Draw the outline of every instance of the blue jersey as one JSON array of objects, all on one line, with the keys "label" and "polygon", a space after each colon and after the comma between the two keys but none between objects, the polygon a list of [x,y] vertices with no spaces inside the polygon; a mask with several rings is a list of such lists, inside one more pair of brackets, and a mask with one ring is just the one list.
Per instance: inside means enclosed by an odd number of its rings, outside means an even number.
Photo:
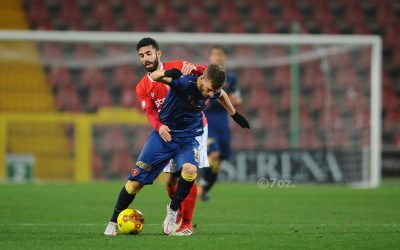
[{"label": "blue jersey", "polygon": [[[167,125],[171,130],[172,137],[176,136],[181,137],[195,137],[203,134],[203,124],[201,111],[205,109],[207,99],[203,97],[197,86],[197,81],[198,77],[187,75],[188,76],[183,76],[175,80],[171,81],[170,85],[171,89],[165,100],[159,115],[161,123]],[[214,96],[209,99],[213,100],[220,97],[221,93],[219,90]]]},{"label": "blue jersey", "polygon": [[[236,76],[232,73],[227,73],[227,76],[225,84],[223,88],[228,95],[235,92],[236,90]],[[210,102],[205,111],[207,116],[207,113],[215,112],[222,113],[226,115],[227,115],[227,111],[226,110],[220,103],[215,100],[214,100]]]}]

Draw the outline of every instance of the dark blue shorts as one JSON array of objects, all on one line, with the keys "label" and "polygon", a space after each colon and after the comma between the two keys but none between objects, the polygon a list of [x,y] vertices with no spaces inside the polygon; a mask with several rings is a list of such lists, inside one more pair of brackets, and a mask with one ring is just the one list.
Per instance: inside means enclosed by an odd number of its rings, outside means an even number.
[{"label": "dark blue shorts", "polygon": [[[213,146],[212,149],[220,151],[220,158],[223,160],[229,160],[231,156],[231,151],[230,146],[231,136],[230,132],[228,116],[226,114],[217,112],[209,112],[211,113],[206,113],[208,124],[209,129],[208,134],[208,138],[212,140],[215,145],[210,145],[210,147]],[[209,154],[213,150],[208,150]]]},{"label": "dark blue shorts", "polygon": [[150,184],[157,178],[171,158],[176,163],[179,171],[182,167],[184,163],[190,163],[198,167],[200,158],[198,148],[199,144],[195,138],[178,138],[174,135],[171,142],[164,142],[157,132],[154,129],[149,136],[142,150],[134,167],[129,175],[128,179],[132,181],[136,181],[145,185]]}]

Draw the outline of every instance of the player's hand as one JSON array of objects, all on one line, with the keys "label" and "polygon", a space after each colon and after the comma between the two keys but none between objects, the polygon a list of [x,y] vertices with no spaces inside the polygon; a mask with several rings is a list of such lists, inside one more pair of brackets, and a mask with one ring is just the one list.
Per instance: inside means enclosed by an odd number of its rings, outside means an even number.
[{"label": "player's hand", "polygon": [[171,131],[168,126],[164,125],[161,125],[158,131],[158,132],[162,139],[166,142],[168,142],[172,140],[171,134],[169,132]]},{"label": "player's hand", "polygon": [[167,77],[169,77],[173,79],[177,79],[182,76],[182,72],[178,69],[174,68],[173,69],[167,70],[164,72],[164,76]]},{"label": "player's hand", "polygon": [[234,121],[237,123],[243,128],[251,129],[250,128],[250,127],[249,123],[246,118],[236,111],[234,114],[235,115],[230,116],[234,119]]},{"label": "player's hand", "polygon": [[183,64],[182,69],[181,68],[182,75],[189,75],[192,71],[196,71],[196,66],[194,64],[190,63],[189,63],[185,61]]}]

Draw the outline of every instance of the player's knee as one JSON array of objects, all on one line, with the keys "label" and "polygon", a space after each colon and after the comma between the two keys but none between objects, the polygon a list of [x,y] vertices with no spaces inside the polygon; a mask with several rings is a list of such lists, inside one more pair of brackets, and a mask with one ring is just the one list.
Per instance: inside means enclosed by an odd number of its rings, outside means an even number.
[{"label": "player's knee", "polygon": [[138,182],[134,181],[131,181],[129,179],[125,185],[125,188],[128,193],[132,195],[135,194],[136,194],[142,189],[144,185]]},{"label": "player's knee", "polygon": [[182,172],[181,174],[182,178],[186,180],[187,181],[194,181],[196,179],[197,175],[197,168],[196,166],[192,164],[187,163],[183,165]]},{"label": "player's knee", "polygon": [[175,174],[170,173],[168,174],[167,175],[166,180],[166,184],[168,187],[172,187],[176,185],[177,181],[177,177],[175,176],[173,175]]}]

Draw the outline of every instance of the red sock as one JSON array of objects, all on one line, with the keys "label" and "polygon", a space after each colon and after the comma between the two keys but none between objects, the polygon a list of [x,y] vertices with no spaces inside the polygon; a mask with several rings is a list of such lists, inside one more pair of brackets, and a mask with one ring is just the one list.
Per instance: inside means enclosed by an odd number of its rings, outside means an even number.
[{"label": "red sock", "polygon": [[173,198],[176,192],[177,188],[177,184],[173,185],[175,186],[170,186],[166,185],[166,189],[169,197],[171,198],[169,199],[173,199]]},{"label": "red sock", "polygon": [[183,223],[181,224],[191,224],[193,214],[196,202],[197,194],[197,188],[196,183],[194,183],[188,195],[181,205],[183,212],[182,217],[183,215]]}]

